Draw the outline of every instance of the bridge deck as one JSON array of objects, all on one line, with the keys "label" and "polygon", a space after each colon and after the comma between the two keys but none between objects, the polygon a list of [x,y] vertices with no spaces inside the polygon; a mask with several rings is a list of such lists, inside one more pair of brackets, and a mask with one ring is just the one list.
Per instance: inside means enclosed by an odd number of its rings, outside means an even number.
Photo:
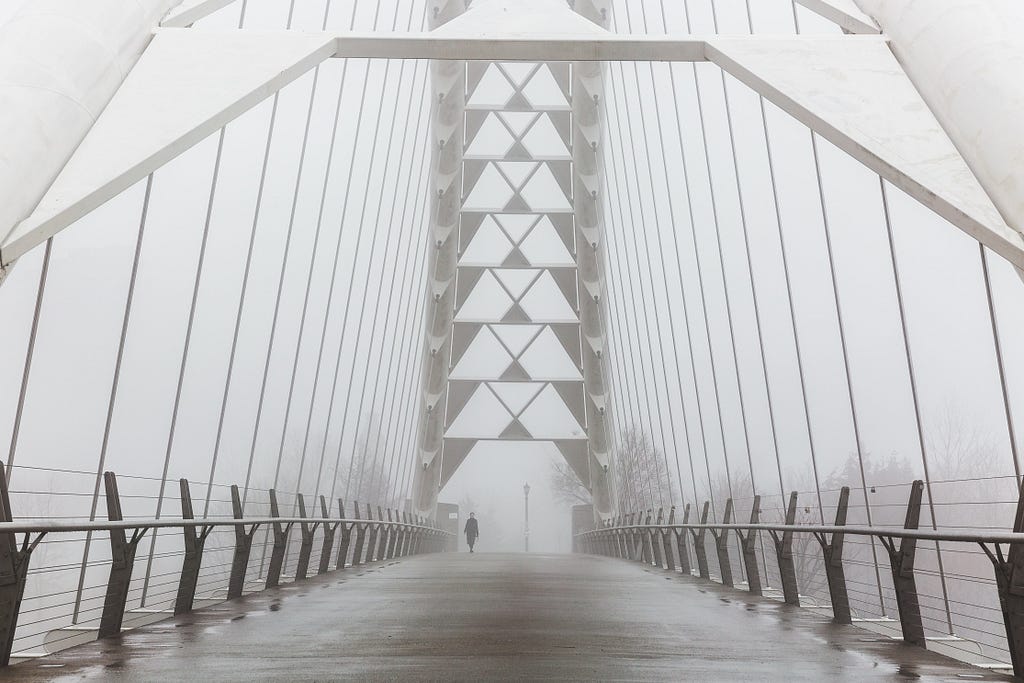
[{"label": "bridge deck", "polygon": [[798,681],[853,680],[1010,680],[1003,676],[962,665],[934,653],[877,638],[854,627],[833,627],[821,616],[703,582],[609,558],[537,554],[448,554],[413,558],[337,573],[254,595],[126,633],[117,641],[97,642],[7,669],[0,679],[26,681],[115,679],[149,681],[198,680],[482,680],[505,679],[595,680],[775,680]]}]

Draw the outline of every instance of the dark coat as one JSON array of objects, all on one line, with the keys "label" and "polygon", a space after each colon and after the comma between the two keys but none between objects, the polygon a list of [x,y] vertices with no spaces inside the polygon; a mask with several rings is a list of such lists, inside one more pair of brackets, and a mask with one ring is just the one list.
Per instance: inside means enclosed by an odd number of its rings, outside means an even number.
[{"label": "dark coat", "polygon": [[468,536],[475,538],[479,536],[478,524],[476,518],[469,518],[466,522],[464,530],[464,533]]}]

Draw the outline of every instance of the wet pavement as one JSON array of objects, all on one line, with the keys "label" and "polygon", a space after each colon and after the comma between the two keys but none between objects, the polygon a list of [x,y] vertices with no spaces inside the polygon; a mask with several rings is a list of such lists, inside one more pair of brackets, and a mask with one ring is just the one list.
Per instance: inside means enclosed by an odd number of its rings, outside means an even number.
[{"label": "wet pavement", "polygon": [[8,668],[0,680],[243,681],[402,681],[571,680],[734,681],[1007,681],[1011,679],[848,626],[834,626],[819,614],[677,574],[609,558],[574,555],[476,553],[421,556],[347,570],[252,595],[125,633],[119,638],[96,642]]}]

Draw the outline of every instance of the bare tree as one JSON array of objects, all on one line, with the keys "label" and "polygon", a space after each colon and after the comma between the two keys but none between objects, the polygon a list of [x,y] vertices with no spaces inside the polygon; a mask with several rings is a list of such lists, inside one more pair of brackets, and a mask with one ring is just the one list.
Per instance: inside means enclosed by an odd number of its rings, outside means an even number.
[{"label": "bare tree", "polygon": [[580,480],[578,476],[568,463],[563,460],[558,460],[551,463],[549,485],[557,500],[567,505],[590,504],[592,500],[590,493]]},{"label": "bare tree", "polygon": [[651,438],[641,429],[631,424],[620,433],[615,463],[615,477],[620,506],[624,509],[639,510],[662,506],[666,507],[674,497],[675,488],[663,454],[654,446]]}]

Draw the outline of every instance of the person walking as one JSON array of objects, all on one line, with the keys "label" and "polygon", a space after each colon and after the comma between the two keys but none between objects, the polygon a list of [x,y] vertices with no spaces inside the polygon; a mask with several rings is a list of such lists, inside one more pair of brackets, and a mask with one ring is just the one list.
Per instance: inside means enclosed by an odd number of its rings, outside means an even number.
[{"label": "person walking", "polygon": [[469,518],[466,522],[464,530],[469,548],[470,553],[474,553],[474,547],[476,540],[479,536],[478,522],[475,517],[475,513],[471,512]]}]

